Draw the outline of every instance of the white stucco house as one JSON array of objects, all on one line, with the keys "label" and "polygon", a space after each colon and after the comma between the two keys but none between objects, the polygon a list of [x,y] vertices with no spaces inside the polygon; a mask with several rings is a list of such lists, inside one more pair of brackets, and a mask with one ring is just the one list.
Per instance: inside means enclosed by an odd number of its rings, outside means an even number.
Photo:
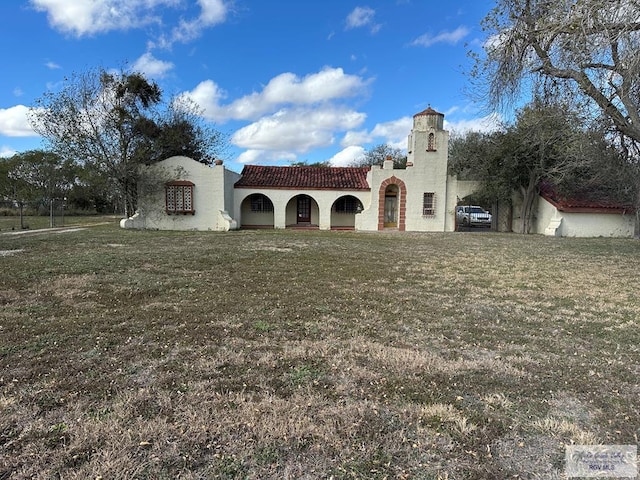
[{"label": "white stucco house", "polygon": [[[448,154],[449,134],[444,128],[444,115],[430,108],[413,115],[413,127],[408,136],[406,169],[395,169],[392,160],[385,161],[383,166],[365,167],[306,167],[246,165],[240,174],[229,170],[218,159],[213,166],[207,166],[186,157],[172,157],[146,168],[143,182],[139,190],[139,209],[133,217],[120,221],[123,228],[226,231],[241,228],[262,228],[349,229],[365,231],[397,230],[402,231],[447,232],[456,230],[455,207],[459,200],[472,193],[477,186],[474,182],[460,181],[448,174]],[[605,222],[598,218],[583,220],[579,217],[570,217],[556,206],[548,206],[541,199],[536,222],[536,232],[559,236],[599,236],[604,227],[607,236],[633,236],[633,219],[630,234],[628,228],[629,219],[623,214],[605,217],[611,221]],[[584,225],[606,225],[595,230]]]}]

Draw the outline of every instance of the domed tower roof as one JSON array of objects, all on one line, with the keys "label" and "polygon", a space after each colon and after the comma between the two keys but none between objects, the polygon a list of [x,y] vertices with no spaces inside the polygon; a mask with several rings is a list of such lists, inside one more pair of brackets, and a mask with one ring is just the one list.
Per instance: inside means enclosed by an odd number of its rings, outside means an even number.
[{"label": "domed tower roof", "polygon": [[420,112],[415,114],[414,117],[419,116],[428,116],[432,115],[445,117],[443,116],[445,115],[436,111],[429,105],[428,108]]},{"label": "domed tower roof", "polygon": [[429,104],[428,108],[418,113],[413,116],[414,120],[414,127],[420,130],[424,130],[424,128],[430,127],[439,130],[444,130],[444,114],[435,111]]}]

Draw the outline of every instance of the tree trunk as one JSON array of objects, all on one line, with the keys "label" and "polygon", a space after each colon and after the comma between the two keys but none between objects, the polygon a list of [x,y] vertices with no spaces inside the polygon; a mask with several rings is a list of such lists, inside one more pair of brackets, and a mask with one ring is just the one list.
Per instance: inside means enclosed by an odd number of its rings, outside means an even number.
[{"label": "tree trunk", "polygon": [[525,234],[529,234],[531,230],[534,204],[537,193],[537,183],[535,175],[531,175],[527,187],[520,189],[523,197],[521,216],[521,222],[520,233]]}]

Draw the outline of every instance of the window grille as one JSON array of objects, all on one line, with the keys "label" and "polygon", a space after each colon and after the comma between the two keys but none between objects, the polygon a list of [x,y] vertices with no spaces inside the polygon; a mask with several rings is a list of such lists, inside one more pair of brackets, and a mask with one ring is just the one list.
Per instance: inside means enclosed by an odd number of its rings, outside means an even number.
[{"label": "window grille", "polygon": [[362,209],[360,202],[357,198],[353,197],[342,197],[335,201],[335,213],[341,213],[354,214],[360,212]]},{"label": "window grille", "polygon": [[175,181],[165,184],[165,190],[166,210],[167,214],[195,214],[194,199],[194,183],[187,181]]},{"label": "window grille", "polygon": [[269,198],[261,194],[257,194],[252,196],[250,200],[250,204],[251,212],[260,213],[273,212],[274,209],[273,204]]},{"label": "window grille", "polygon": [[423,216],[435,216],[435,193],[431,192],[427,192],[429,193],[424,193],[423,198]]},{"label": "window grille", "polygon": [[434,151],[436,150],[435,145],[435,136],[433,133],[429,133],[428,138],[427,150],[430,151]]}]

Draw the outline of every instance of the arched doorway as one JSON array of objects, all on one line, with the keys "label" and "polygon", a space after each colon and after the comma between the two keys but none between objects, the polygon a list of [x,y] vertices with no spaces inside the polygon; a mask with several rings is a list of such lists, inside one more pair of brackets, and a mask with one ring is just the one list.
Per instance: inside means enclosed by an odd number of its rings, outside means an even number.
[{"label": "arched doorway", "polygon": [[385,228],[396,228],[400,231],[405,231],[406,225],[406,201],[407,189],[405,183],[394,175],[381,183],[379,190],[378,213],[378,230],[382,230]]},{"label": "arched doorway", "polygon": [[286,207],[286,227],[311,228],[317,228],[319,220],[319,208],[317,203],[310,195],[300,194],[292,198],[288,203]]}]

